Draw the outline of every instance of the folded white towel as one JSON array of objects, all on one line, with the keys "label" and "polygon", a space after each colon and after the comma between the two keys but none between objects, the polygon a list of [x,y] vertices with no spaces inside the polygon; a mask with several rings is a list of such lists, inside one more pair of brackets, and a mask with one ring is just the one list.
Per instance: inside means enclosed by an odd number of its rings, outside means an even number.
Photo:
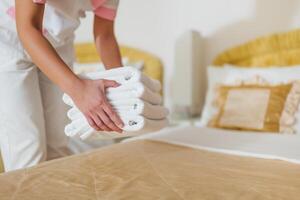
[{"label": "folded white towel", "polygon": [[[162,106],[158,105],[153,105],[149,103],[143,101],[139,99],[122,99],[120,100],[111,101],[110,103],[118,114],[121,115],[129,115],[131,116],[136,115],[140,115],[144,117],[149,119],[158,120],[163,119],[167,117],[169,113],[168,109]],[[77,107],[74,107],[69,110],[67,114],[69,119],[71,120],[75,120],[82,116],[80,111]]]},{"label": "folded white towel", "polygon": [[[139,98],[145,101],[155,105],[160,105],[162,102],[162,98],[159,93],[155,93],[143,85],[142,83],[138,82],[135,82],[131,83],[125,84],[115,88],[108,88],[106,92],[106,96],[109,101],[114,101],[120,99],[126,99]],[[75,106],[73,100],[66,94],[63,95],[63,102],[70,106]]]},{"label": "folded white towel", "polygon": [[108,70],[97,72],[86,73],[79,75],[81,77],[86,79],[97,80],[102,79],[113,80],[123,85],[123,84],[136,82],[140,82],[142,83],[148,88],[154,92],[160,92],[161,88],[161,83],[157,80],[151,78],[145,75],[140,71],[133,67],[127,66],[126,67],[116,68]]},{"label": "folded white towel", "polygon": [[118,100],[112,101],[110,103],[116,111],[122,115],[122,114],[131,115],[140,115],[144,117],[149,119],[158,120],[166,118],[169,114],[169,110],[163,106],[159,105],[154,105],[139,99],[122,99]]},{"label": "folded white towel", "polygon": [[87,121],[84,117],[81,117],[73,121],[65,127],[65,132],[67,136],[74,137],[79,137],[83,140],[85,140],[91,137],[94,139],[113,138],[119,138],[132,136],[157,131],[167,126],[168,125],[168,121],[167,119],[161,120],[153,120],[147,119],[139,115],[135,116],[120,116],[124,124],[124,127],[122,128],[124,132],[123,133],[111,132],[102,132],[104,131],[99,132],[95,131],[92,127],[91,128]]},{"label": "folded white towel", "polygon": [[131,83],[125,84],[115,88],[109,88],[108,87],[106,97],[107,95],[108,100],[112,101],[120,99],[140,98],[141,99],[145,101],[155,105],[159,105],[162,104],[162,98],[160,94],[156,93],[155,93],[139,82],[133,82],[135,83]]}]

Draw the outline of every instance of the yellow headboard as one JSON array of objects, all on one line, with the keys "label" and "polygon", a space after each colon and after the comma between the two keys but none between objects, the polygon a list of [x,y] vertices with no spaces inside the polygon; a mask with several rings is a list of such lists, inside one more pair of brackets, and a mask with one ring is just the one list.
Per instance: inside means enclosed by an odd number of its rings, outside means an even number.
[{"label": "yellow headboard", "polygon": [[213,64],[217,66],[222,66],[225,64],[230,64],[234,65],[247,67],[256,66],[266,67],[271,66],[281,66],[300,65],[300,28],[289,32],[276,34],[259,38],[236,47],[230,49],[222,53],[214,60]]},{"label": "yellow headboard", "polygon": [[[161,60],[156,56],[138,49],[133,48],[125,46],[121,46],[121,51],[122,57],[127,57],[129,60],[129,62],[134,62],[143,61],[144,65],[143,72],[149,76],[163,83],[163,66]],[[81,43],[75,45],[75,49],[76,57],[78,63],[91,63],[100,62],[101,60],[97,52],[94,44],[92,43]]]}]

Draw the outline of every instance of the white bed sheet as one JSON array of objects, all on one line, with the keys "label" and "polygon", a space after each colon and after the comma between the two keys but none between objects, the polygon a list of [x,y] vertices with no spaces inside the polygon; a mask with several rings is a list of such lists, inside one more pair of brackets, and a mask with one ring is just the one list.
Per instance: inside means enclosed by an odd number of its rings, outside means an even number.
[{"label": "white bed sheet", "polygon": [[173,144],[181,145],[193,148],[223,153],[261,158],[270,159],[277,159],[300,164],[300,135],[290,135],[276,134],[248,132],[239,132],[227,130],[215,129],[204,127],[184,126],[180,127],[168,128],[155,133],[145,135],[125,140],[125,142],[135,140],[148,139],[166,142]]}]

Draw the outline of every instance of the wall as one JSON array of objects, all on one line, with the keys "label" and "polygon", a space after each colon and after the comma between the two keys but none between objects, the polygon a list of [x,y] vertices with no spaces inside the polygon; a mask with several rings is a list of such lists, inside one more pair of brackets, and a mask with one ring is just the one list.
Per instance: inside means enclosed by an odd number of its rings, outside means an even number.
[{"label": "wall", "polygon": [[[165,88],[168,96],[173,69],[174,44],[177,38],[187,30],[192,29],[200,32],[204,40],[204,44],[205,58],[204,63],[209,64],[216,55],[224,49],[264,34],[287,30],[300,26],[300,1],[296,0],[193,0],[119,0],[121,1],[116,28],[117,35],[121,43],[144,49],[161,57],[165,65],[166,78],[166,83]],[[92,41],[91,32],[92,17],[89,14],[82,26],[77,32],[77,41]],[[169,104],[169,97],[165,100]]]}]

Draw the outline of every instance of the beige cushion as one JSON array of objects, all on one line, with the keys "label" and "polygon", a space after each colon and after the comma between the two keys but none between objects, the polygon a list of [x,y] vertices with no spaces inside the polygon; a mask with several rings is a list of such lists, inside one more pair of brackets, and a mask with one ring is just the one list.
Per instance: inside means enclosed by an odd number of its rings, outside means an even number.
[{"label": "beige cushion", "polygon": [[[223,110],[223,114],[220,118],[220,125],[229,127],[234,126],[243,127],[251,129],[263,129],[264,125],[264,119],[266,115],[269,100],[270,96],[270,90],[266,89],[233,89],[228,92],[227,97],[227,101],[225,102]],[[255,101],[252,100],[255,99]]]}]

